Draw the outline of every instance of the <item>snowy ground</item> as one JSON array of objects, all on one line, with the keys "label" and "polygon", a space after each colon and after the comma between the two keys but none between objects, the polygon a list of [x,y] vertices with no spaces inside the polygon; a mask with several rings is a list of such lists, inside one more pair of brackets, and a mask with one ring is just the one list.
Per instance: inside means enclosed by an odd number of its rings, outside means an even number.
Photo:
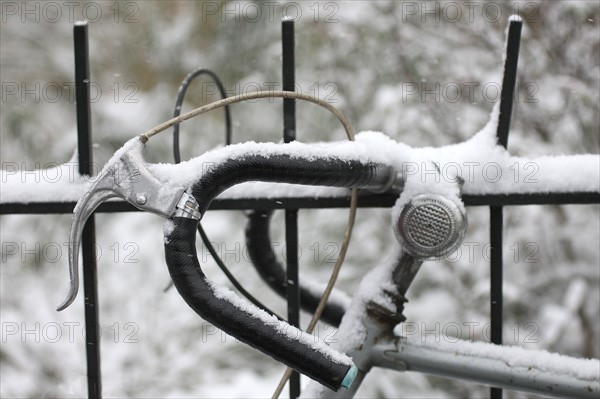
[{"label": "snowy ground", "polygon": [[[332,100],[350,117],[357,130],[380,130],[396,140],[415,146],[437,146],[463,142],[484,126],[496,100],[492,91],[500,81],[504,31],[511,5],[498,2],[503,18],[492,19],[492,9],[474,8],[472,20],[462,2],[438,2],[439,21],[415,2],[350,2],[306,3],[296,22],[299,90]],[[174,290],[161,292],[169,281],[162,246],[162,219],[149,214],[97,215],[103,390],[105,397],[270,397],[284,368],[216,330],[193,313]],[[229,2],[238,19],[212,2],[126,2],[117,11],[111,2],[87,2],[88,19],[96,6],[103,15],[90,25],[92,76],[101,92],[93,106],[95,159],[99,167],[129,138],[170,117],[179,81],[194,67],[211,67],[222,75],[231,94],[265,88],[280,80],[279,14],[288,3],[276,4],[272,21],[263,7],[261,17],[252,14],[252,2]],[[579,357],[599,357],[600,211],[598,205],[506,207],[505,211],[505,340],[508,344],[546,349]],[[66,293],[69,216],[1,216],[0,318],[3,331],[0,346],[0,397],[81,397],[86,395],[83,293],[71,307],[59,314],[54,310]],[[599,152],[599,4],[565,1],[548,6],[537,2],[517,2],[525,23],[519,68],[520,96],[515,105],[509,148],[511,154],[528,157]],[[2,170],[47,169],[70,160],[75,147],[74,102],[67,94],[72,77],[71,23],[67,7],[58,3],[59,17],[43,3],[31,2],[32,14],[24,14],[22,2],[2,2],[1,49],[2,111],[0,115]],[[469,207],[469,233],[458,255],[439,262],[427,262],[411,289],[406,312],[410,327],[439,336],[458,324],[461,338],[485,341],[489,336],[488,210]],[[282,314],[286,305],[258,279],[244,250],[244,213],[218,211],[205,216],[204,226],[228,265],[251,293]],[[361,209],[339,287],[352,293],[364,272],[394,251],[389,209]],[[300,221],[302,274],[326,281],[343,234],[347,210],[302,210]],[[377,370],[368,377],[359,397],[482,397],[488,393],[485,387],[421,375]],[[281,133],[281,102],[265,100],[233,108],[234,140],[278,141]],[[223,142],[220,111],[182,126],[183,158],[193,157]],[[305,142],[340,140],[345,136],[334,120],[311,105],[298,104],[298,137]],[[147,156],[154,162],[171,162],[170,137],[157,138]],[[191,92],[185,110],[216,99],[208,80]],[[274,217],[272,234],[276,253],[283,254],[283,219],[280,211]],[[227,285],[205,249],[198,245],[210,278]],[[52,183],[54,175],[41,172],[25,175],[28,182]],[[318,330],[323,340],[335,340],[335,331],[323,324]],[[452,3],[463,11],[460,21],[452,20]],[[73,7],[75,20],[84,12],[84,2]],[[455,102],[451,90],[461,87],[461,98]],[[2,180],[1,201],[9,194]],[[513,392],[509,397],[532,397]]]}]

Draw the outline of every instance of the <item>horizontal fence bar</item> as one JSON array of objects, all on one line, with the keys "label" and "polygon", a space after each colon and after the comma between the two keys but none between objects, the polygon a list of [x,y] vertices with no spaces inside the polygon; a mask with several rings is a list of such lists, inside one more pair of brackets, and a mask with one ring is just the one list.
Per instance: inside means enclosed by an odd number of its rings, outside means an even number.
[{"label": "horizontal fence bar", "polygon": [[[466,206],[484,206],[541,205],[594,204],[600,203],[600,193],[594,192],[577,192],[569,193],[516,194],[502,195],[464,195],[462,198]],[[299,208],[305,209],[324,208],[339,208],[348,207],[350,203],[350,196],[345,197],[292,197],[245,199],[216,199],[211,203],[210,210],[234,210],[257,209],[261,210]],[[0,204],[0,214],[71,214],[76,202],[37,202],[35,203],[6,203]],[[383,208],[393,206],[397,199],[397,195],[391,194],[367,194],[359,195],[359,207],[368,208]],[[96,213],[110,213],[140,211],[137,208],[123,201],[109,201],[100,205]]]}]

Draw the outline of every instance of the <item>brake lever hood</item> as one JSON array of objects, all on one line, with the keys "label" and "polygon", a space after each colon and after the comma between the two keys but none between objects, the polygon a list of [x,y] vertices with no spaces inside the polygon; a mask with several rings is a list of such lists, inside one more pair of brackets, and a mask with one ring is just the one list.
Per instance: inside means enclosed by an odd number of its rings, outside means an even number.
[{"label": "brake lever hood", "polygon": [[70,279],[68,295],[61,305],[56,310],[61,311],[72,303],[77,295],[79,287],[78,262],[80,245],[83,229],[88,219],[101,203],[111,198],[117,197],[122,199],[142,210],[154,213],[167,218],[172,215],[185,190],[181,187],[173,187],[162,182],[153,175],[148,168],[143,153],[145,146],[140,139],[136,137],[125,144],[105,166],[93,184],[89,191],[85,193],[75,206],[73,219],[69,236],[69,271]]}]

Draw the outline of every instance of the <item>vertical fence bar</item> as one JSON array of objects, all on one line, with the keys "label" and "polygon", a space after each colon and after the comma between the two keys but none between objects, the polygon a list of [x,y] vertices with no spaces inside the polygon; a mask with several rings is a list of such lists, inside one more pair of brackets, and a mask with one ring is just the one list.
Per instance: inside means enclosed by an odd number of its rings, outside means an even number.
[{"label": "vertical fence bar", "polygon": [[[490,206],[490,241],[491,245],[490,276],[490,301],[491,323],[491,343],[502,344],[503,314],[503,258],[502,254],[503,246],[503,206]],[[497,139],[499,144],[506,148],[507,144],[513,104],[522,25],[521,18],[511,18],[509,24],[503,80],[500,103],[500,111],[497,130]],[[492,399],[501,399],[503,395],[501,389],[492,387],[489,394]]]},{"label": "vertical fence bar", "polygon": [[[298,209],[286,209],[285,214],[286,242],[287,270],[287,292],[288,322],[292,325],[300,327],[300,300],[298,266]],[[282,22],[282,76],[283,90],[290,91],[295,91],[295,43],[294,20],[284,18]],[[283,99],[284,142],[288,143],[296,139],[296,105],[294,99]],[[290,399],[296,399],[300,394],[300,373],[294,372],[290,379],[289,385]]]},{"label": "vertical fence bar", "polygon": [[[99,329],[97,298],[97,276],[95,227],[94,214],[87,221],[82,233],[83,280],[85,303],[84,307],[85,311],[86,346],[88,398],[101,398],[100,346],[98,333]],[[74,27],[75,69],[76,107],[78,142],[78,161],[80,174],[91,176],[93,169],[90,92],[90,78],[88,32],[88,26],[86,22],[77,22]]]},{"label": "vertical fence bar", "polygon": [[[503,210],[502,206],[490,206],[490,241],[491,245],[490,260],[490,301],[491,323],[491,342],[495,344],[502,344],[503,310],[503,257],[502,253],[503,245]],[[501,399],[503,395],[500,388],[490,387],[490,399]]]}]

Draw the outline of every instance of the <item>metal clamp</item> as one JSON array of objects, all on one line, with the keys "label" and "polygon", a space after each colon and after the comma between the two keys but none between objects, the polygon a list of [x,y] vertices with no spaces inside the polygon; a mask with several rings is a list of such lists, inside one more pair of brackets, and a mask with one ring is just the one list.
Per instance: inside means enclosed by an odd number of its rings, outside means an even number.
[{"label": "metal clamp", "polygon": [[200,220],[202,216],[199,205],[196,199],[192,195],[187,192],[184,192],[181,197],[175,208],[176,208],[173,214],[174,217],[180,217],[193,219]]}]

